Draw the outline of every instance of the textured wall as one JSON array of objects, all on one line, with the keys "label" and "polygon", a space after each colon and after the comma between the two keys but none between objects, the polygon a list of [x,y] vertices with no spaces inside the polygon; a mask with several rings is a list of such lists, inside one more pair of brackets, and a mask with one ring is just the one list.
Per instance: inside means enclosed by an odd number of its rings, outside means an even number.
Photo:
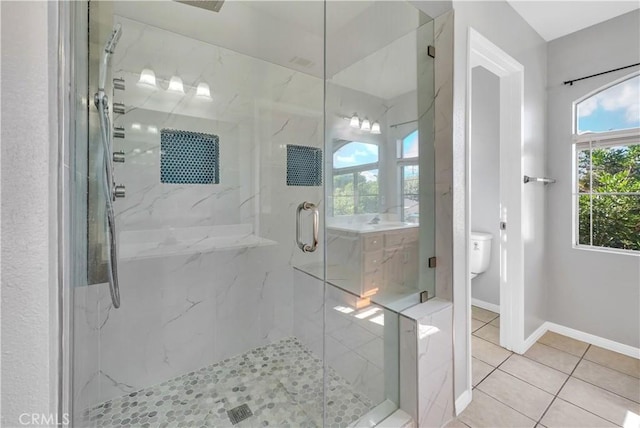
[{"label": "textured wall", "polygon": [[1,234],[2,272],[2,385],[2,426],[17,426],[21,413],[35,413],[49,415],[55,408],[56,351],[52,338],[57,333],[55,307],[56,286],[55,251],[56,237],[55,219],[57,147],[50,123],[55,113],[50,107],[50,89],[55,90],[48,80],[55,75],[55,65],[51,65],[52,56],[55,61],[55,3],[39,2],[2,2],[1,50],[2,54],[2,144],[1,149],[2,215]]}]

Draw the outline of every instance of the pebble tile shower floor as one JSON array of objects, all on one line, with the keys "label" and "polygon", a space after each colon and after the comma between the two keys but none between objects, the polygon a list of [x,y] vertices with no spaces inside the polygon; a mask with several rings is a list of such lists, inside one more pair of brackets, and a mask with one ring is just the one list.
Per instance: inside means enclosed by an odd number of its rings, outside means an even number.
[{"label": "pebble tile shower floor", "polygon": [[[295,338],[287,338],[278,342],[254,349],[246,353],[214,364],[154,386],[105,402],[84,412],[85,425],[101,427],[130,426],[143,427],[290,427],[322,427],[323,383],[322,361],[314,355]],[[327,427],[345,427],[358,419],[374,406],[369,398],[353,390],[350,384],[330,368],[327,372]],[[253,415],[233,425],[227,412],[247,403]]]}]

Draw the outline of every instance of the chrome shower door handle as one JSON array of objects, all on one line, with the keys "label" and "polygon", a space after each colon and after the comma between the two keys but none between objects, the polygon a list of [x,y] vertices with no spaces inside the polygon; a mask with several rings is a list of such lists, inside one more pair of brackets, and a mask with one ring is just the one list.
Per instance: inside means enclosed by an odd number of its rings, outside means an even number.
[{"label": "chrome shower door handle", "polygon": [[[314,204],[306,201],[298,205],[296,215],[296,242],[299,248],[304,252],[313,252],[317,249],[319,232],[319,212],[317,206]],[[312,211],[313,219],[313,233],[312,231],[313,240],[312,244],[306,244],[302,242],[301,233],[301,212],[304,211]]]}]

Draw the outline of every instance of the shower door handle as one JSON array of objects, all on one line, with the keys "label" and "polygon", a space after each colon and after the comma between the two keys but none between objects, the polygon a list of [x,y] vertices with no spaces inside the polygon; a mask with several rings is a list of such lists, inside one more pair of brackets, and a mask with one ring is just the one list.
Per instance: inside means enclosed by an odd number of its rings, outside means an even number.
[{"label": "shower door handle", "polygon": [[[310,202],[305,202],[298,204],[296,216],[296,241],[299,248],[304,252],[313,252],[317,249],[319,228],[319,212],[317,206]],[[305,244],[301,239],[301,212],[304,211],[312,211],[313,219],[313,233],[312,231],[313,240],[312,244]]]}]

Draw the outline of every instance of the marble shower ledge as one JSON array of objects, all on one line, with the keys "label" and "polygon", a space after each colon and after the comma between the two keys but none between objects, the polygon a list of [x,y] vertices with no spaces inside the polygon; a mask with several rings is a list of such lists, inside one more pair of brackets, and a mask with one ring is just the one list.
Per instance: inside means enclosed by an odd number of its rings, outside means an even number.
[{"label": "marble shower ledge", "polygon": [[387,221],[382,221],[378,224],[360,223],[338,223],[327,225],[327,229],[331,230],[331,229],[339,231],[363,234],[407,229],[420,227],[419,225],[414,223],[395,222]]},{"label": "marble shower ledge", "polygon": [[251,224],[229,225],[201,227],[154,229],[150,230],[124,231],[119,234],[119,259],[125,261],[188,255],[220,251],[230,251],[240,249],[277,245],[278,242],[255,235]]}]

